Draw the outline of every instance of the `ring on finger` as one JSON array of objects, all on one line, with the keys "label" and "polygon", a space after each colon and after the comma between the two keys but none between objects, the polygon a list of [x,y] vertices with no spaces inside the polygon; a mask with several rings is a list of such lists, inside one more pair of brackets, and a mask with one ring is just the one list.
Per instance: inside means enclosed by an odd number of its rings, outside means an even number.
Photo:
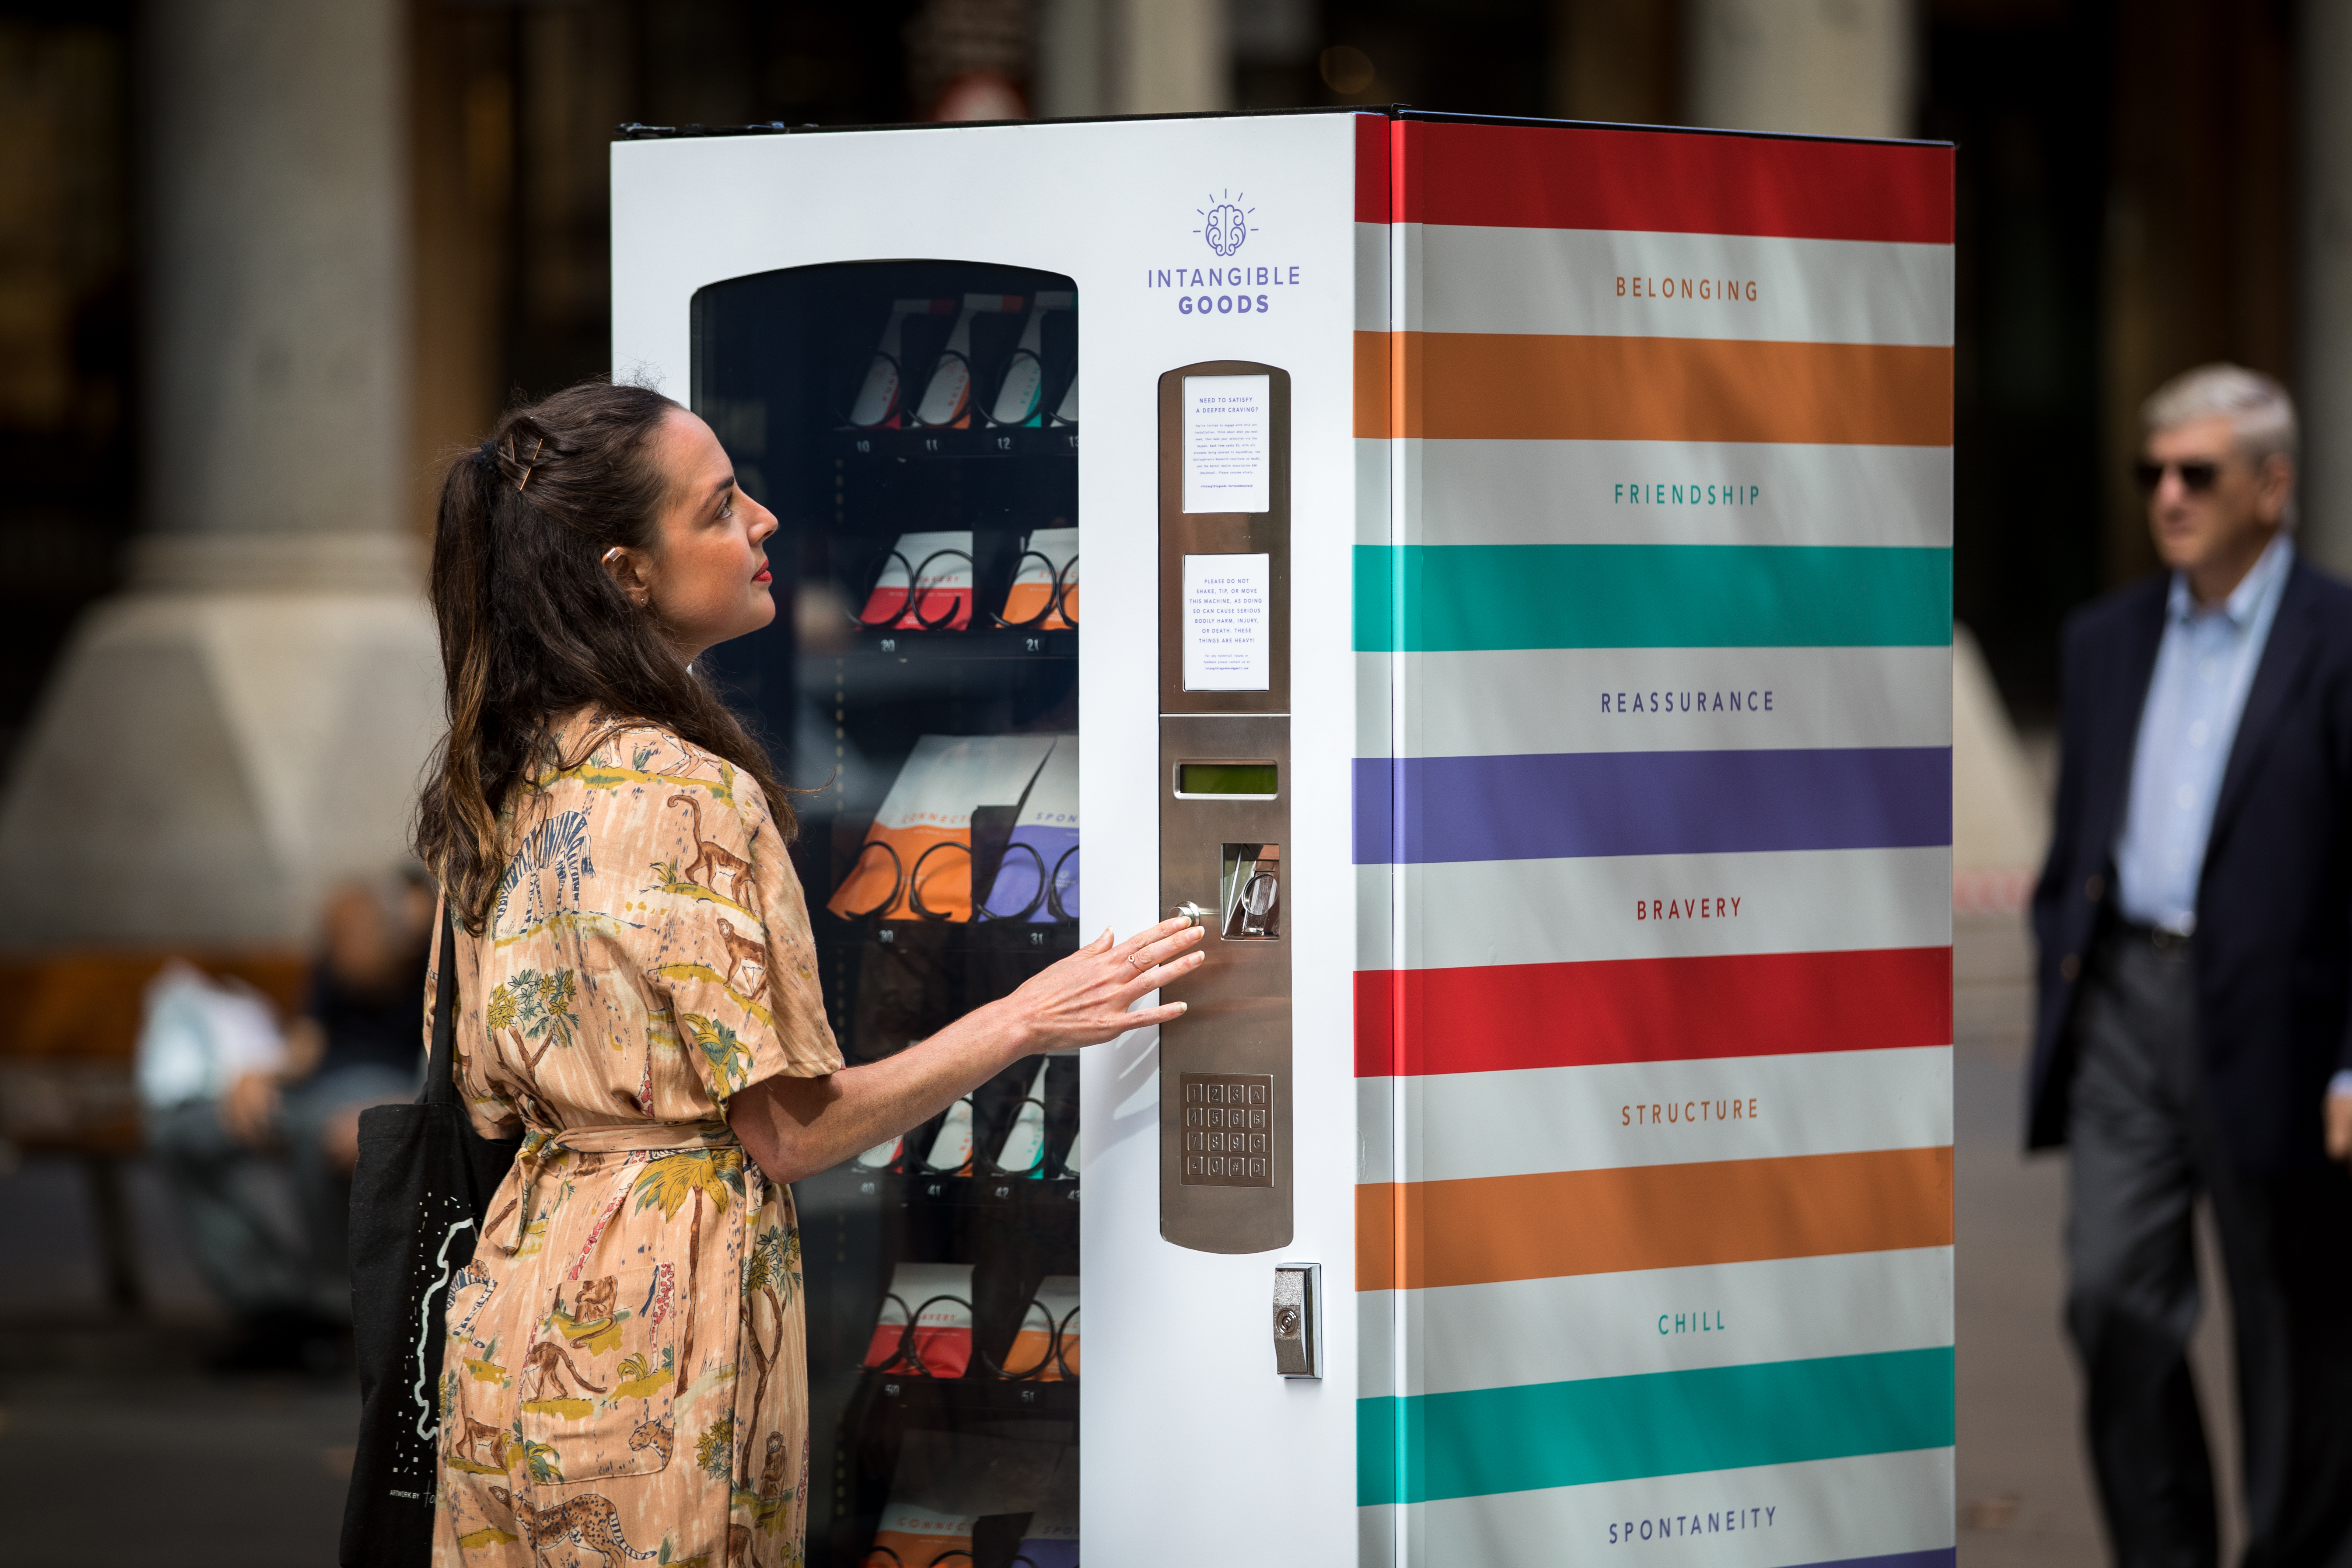
[{"label": "ring on finger", "polygon": [[1139,957],[1130,956],[1127,961],[1134,970],[1139,973],[1147,972],[1151,966],[1142,962]]}]

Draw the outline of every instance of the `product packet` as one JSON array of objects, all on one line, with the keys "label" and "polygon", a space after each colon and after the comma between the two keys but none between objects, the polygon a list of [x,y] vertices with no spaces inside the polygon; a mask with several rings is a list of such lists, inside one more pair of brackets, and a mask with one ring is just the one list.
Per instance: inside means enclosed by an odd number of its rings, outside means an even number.
[{"label": "product packet", "polygon": [[[1072,623],[1064,616],[1064,606],[1076,613],[1077,573],[1071,567],[1078,554],[1078,529],[1066,527],[1033,529],[1024,542],[1024,552],[1009,590],[1001,618],[1024,629],[1066,630]],[[1052,607],[1056,572],[1060,574],[1064,588],[1064,604]]]},{"label": "product packet", "polygon": [[[1013,805],[1022,801],[1056,741],[1052,735],[925,736],[920,737],[887,792],[853,869],[827,902],[828,910],[842,918],[904,919],[919,914],[913,902],[919,865],[922,906],[937,917],[957,921],[971,919],[971,813],[982,805]],[[941,844],[952,847],[924,856]]]},{"label": "product packet", "polygon": [[1045,368],[1043,361],[1045,320],[1050,312],[1074,309],[1076,295],[1069,291],[1041,291],[1034,297],[1029,320],[1003,378],[992,414],[992,422],[1000,426],[1036,426],[1041,424]]},{"label": "product packet", "polygon": [[1065,1492],[1075,1506],[1075,1449],[1071,1445],[1020,1438],[920,1430],[908,1432],[902,1439],[889,1495],[865,1568],[929,1568],[943,1560],[953,1568],[969,1568],[978,1537],[1028,1518],[1025,1534],[1035,1533],[1035,1520]]},{"label": "product packet", "polygon": [[924,426],[964,428],[971,425],[972,373],[970,359],[973,320],[978,315],[1020,311],[1024,301],[1018,296],[969,294],[963,297],[962,307],[915,412],[914,423]]},{"label": "product packet", "polygon": [[[1045,1363],[1034,1380],[1045,1382],[1064,1380],[1063,1363],[1074,1377],[1079,1373],[1078,1333],[1082,1319],[1071,1316],[1080,1303],[1080,1276],[1047,1276],[1040,1284],[1023,1317],[1022,1326],[1002,1364],[1008,1374],[1025,1374]],[[1047,1318],[1056,1326],[1068,1317],[1070,1325],[1063,1331],[1059,1357],[1054,1355],[1053,1331]]]},{"label": "product packet", "polygon": [[868,428],[897,428],[902,424],[900,400],[905,380],[902,367],[904,324],[908,315],[950,314],[957,309],[953,300],[896,300],[847,417],[852,426]]},{"label": "product packet", "polygon": [[[869,596],[860,619],[871,630],[961,630],[969,628],[972,614],[972,533],[969,531],[942,531],[900,534]],[[909,592],[910,574],[920,577]]]},{"label": "product packet", "polygon": [[916,1374],[917,1369],[903,1359],[902,1347],[909,1311],[918,1314],[911,1347],[925,1374],[948,1379],[961,1377],[970,1363],[972,1346],[971,1265],[900,1262],[894,1267],[890,1293],[883,1300],[864,1365]]},{"label": "product packet", "polygon": [[[1076,733],[1054,736],[1052,749],[1021,799],[1008,843],[984,904],[991,918],[1012,919],[1020,916],[1032,923],[1079,918],[1078,877],[1080,741]],[[1045,897],[1041,879],[1051,887],[1052,898]]]}]

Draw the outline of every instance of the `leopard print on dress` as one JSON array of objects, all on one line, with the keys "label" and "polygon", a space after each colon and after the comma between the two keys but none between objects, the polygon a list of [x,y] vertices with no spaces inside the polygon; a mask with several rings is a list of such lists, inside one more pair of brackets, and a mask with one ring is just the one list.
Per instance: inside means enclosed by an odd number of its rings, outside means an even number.
[{"label": "leopard print on dress", "polygon": [[575,1496],[546,1510],[535,1509],[515,1498],[506,1488],[492,1486],[488,1494],[511,1510],[526,1545],[535,1552],[554,1545],[566,1543],[602,1554],[605,1568],[612,1568],[614,1553],[632,1560],[654,1560],[657,1552],[633,1549],[621,1532],[618,1509],[607,1499],[593,1492]]},{"label": "leopard print on dress", "polygon": [[663,1420],[644,1423],[636,1427],[630,1436],[628,1445],[632,1451],[651,1449],[657,1454],[661,1464],[666,1466],[670,1462],[674,1447],[675,1429],[672,1421]]}]

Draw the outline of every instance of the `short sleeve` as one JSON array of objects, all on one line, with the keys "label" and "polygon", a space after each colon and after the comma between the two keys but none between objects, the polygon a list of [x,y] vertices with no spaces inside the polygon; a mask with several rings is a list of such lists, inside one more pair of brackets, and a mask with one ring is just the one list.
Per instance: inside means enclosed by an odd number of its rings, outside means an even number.
[{"label": "short sleeve", "polygon": [[674,857],[663,871],[682,896],[670,900],[659,935],[660,952],[651,969],[666,992],[686,1058],[721,1110],[735,1092],[772,1076],[826,1076],[845,1065],[826,1017],[804,897],[784,842],[758,784],[740,772],[712,759],[717,778],[696,778],[686,787],[703,796],[698,813],[672,812],[664,826]]}]

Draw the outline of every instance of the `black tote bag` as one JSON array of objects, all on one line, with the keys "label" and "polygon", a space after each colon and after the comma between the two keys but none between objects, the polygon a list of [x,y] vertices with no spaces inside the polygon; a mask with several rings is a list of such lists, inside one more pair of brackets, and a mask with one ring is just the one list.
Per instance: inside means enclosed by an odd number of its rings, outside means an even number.
[{"label": "black tote bag", "polygon": [[441,925],[432,1037],[425,1086],[416,1103],[374,1107],[362,1112],[350,1226],[354,1345],[362,1394],[362,1417],[341,1534],[341,1568],[424,1568],[431,1554],[436,1476],[437,1399],[449,1279],[471,1258],[488,1202],[515,1157],[520,1140],[484,1140],[474,1131],[454,1081],[455,931],[446,908]]}]

